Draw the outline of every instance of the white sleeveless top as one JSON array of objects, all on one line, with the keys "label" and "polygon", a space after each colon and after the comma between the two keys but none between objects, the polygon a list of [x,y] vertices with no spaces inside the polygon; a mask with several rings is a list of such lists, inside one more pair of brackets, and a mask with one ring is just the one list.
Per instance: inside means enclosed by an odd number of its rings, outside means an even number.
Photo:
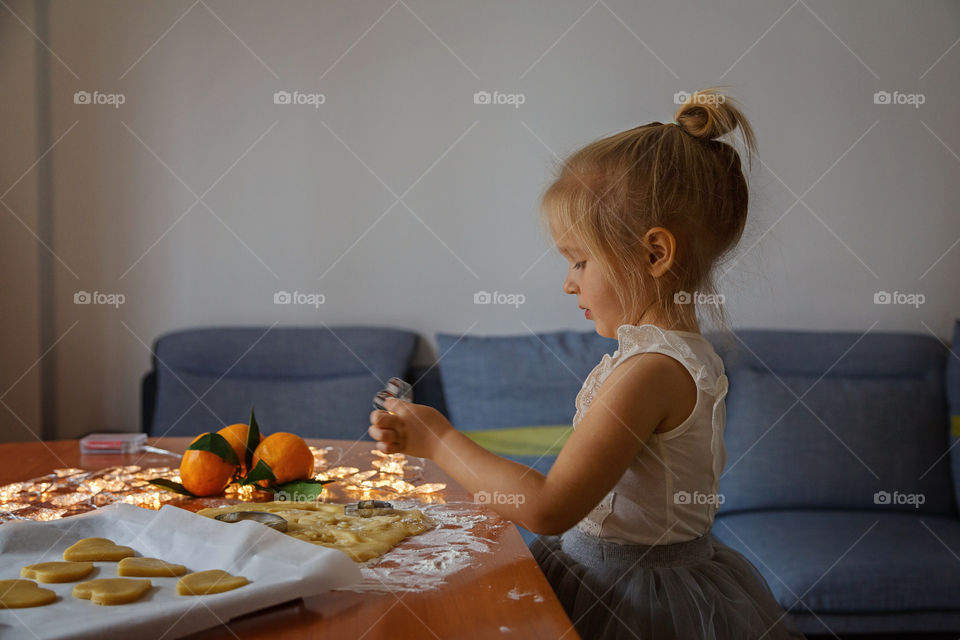
[{"label": "white sleeveless top", "polygon": [[723,363],[708,340],[698,333],[666,330],[650,324],[638,325],[623,324],[617,328],[618,348],[613,355],[606,354],[588,376],[576,398],[577,411],[573,421],[574,429],[579,424],[603,382],[616,366],[632,355],[647,352],[664,353],[681,362],[690,373],[698,388],[696,404],[692,413],[682,424],[664,433],[653,433],[641,451],[614,487],[595,508],[575,526],[585,533],[626,544],[670,544],[694,539],[709,531],[722,498],[718,493],[718,481],[726,460],[723,432],[725,423],[725,398],[728,386]]}]

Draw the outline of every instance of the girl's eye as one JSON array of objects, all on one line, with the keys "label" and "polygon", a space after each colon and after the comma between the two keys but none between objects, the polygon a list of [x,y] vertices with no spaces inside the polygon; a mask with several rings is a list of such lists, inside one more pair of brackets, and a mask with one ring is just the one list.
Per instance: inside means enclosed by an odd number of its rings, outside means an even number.
[{"label": "girl's eye", "polygon": [[576,263],[573,268],[576,269],[581,269],[585,263],[585,261],[581,261],[581,262]]}]

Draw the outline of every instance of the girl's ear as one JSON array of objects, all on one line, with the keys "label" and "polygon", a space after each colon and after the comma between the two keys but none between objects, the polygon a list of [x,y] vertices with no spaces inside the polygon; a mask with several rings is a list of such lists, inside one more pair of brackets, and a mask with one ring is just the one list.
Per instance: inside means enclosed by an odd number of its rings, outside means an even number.
[{"label": "girl's ear", "polygon": [[650,250],[649,256],[650,266],[649,273],[654,277],[659,277],[670,270],[674,262],[676,254],[676,240],[673,234],[667,229],[663,227],[653,227],[646,232],[644,239]]}]

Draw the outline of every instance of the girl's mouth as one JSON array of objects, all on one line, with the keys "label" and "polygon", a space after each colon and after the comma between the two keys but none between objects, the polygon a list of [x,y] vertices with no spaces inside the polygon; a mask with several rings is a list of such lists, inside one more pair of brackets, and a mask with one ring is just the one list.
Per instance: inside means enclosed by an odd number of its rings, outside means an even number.
[{"label": "girl's mouth", "polygon": [[590,319],[591,315],[590,309],[586,309],[585,312],[585,317],[586,319]]}]

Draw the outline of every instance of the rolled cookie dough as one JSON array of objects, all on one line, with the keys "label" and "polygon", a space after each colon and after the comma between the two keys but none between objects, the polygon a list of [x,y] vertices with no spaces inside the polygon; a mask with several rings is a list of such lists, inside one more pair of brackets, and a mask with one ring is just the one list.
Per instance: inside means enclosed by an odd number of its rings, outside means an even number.
[{"label": "rolled cookie dough", "polygon": [[283,502],[246,503],[202,509],[196,513],[212,518],[220,514],[235,511],[265,511],[279,515],[288,521],[287,535],[319,545],[338,549],[344,552],[356,562],[362,562],[381,556],[408,537],[421,534],[429,529],[433,522],[419,510],[393,509],[394,513],[361,517],[344,514],[344,504],[281,501]]}]

